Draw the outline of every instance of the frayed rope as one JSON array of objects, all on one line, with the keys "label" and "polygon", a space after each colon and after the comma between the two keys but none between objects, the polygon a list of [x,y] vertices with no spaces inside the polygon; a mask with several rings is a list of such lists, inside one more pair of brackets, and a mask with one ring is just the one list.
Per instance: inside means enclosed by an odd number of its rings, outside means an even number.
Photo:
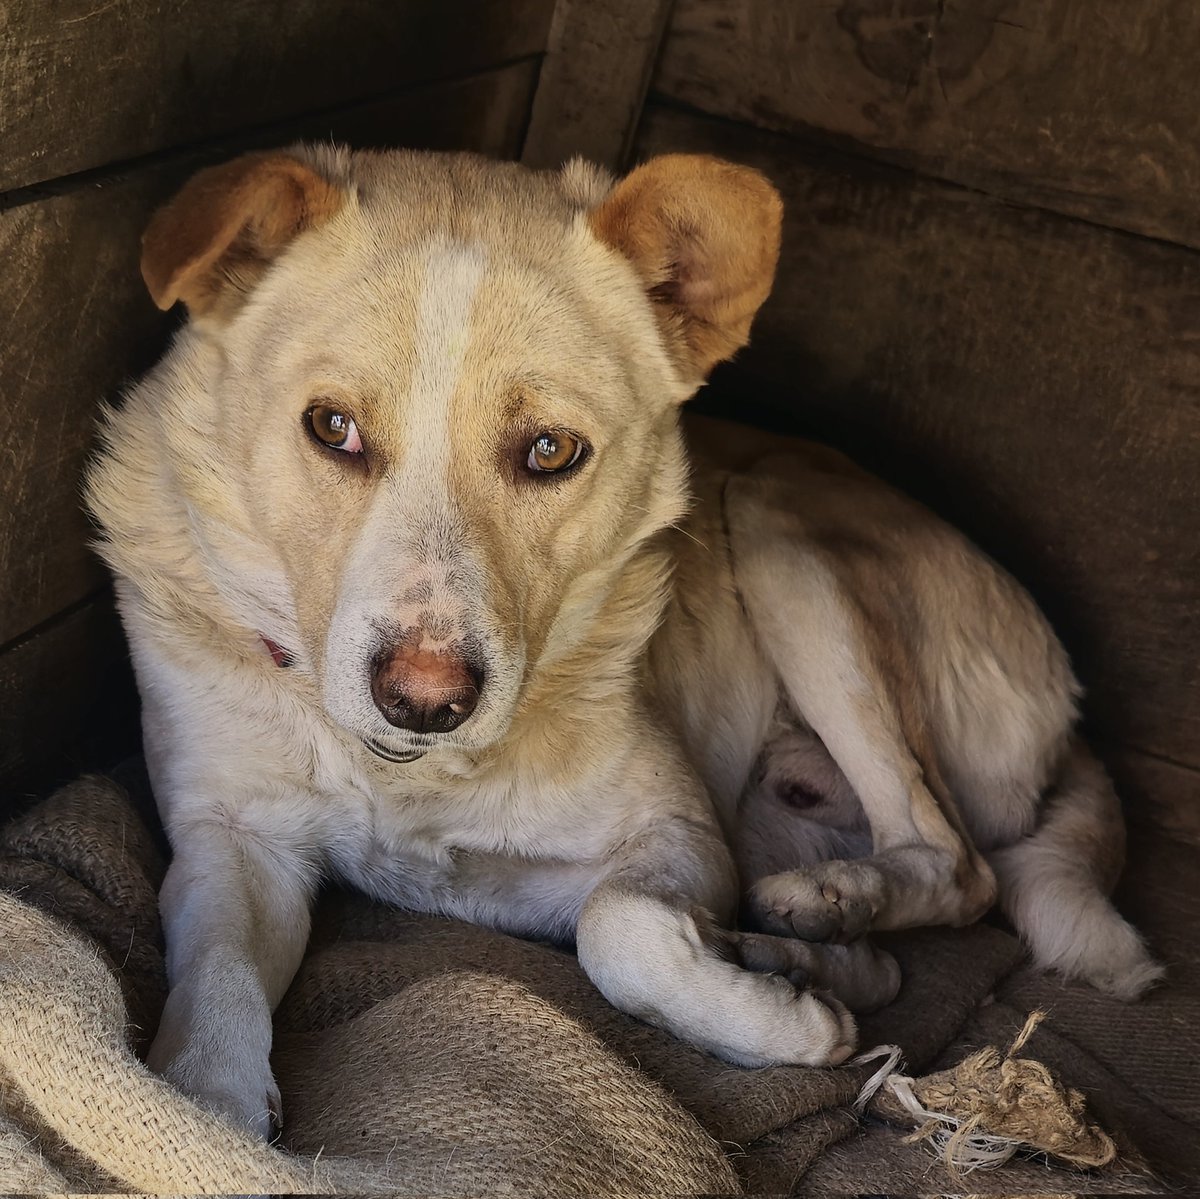
[{"label": "frayed rope", "polygon": [[902,1050],[896,1045],[880,1045],[851,1059],[848,1065],[865,1065],[881,1057],[885,1058],[883,1063],[864,1083],[853,1105],[854,1110],[862,1115],[867,1106],[887,1080],[901,1067]]},{"label": "frayed rope", "polygon": [[901,1050],[886,1044],[854,1058],[852,1064],[864,1065],[883,1057],[882,1065],[865,1082],[853,1106],[860,1114],[869,1108],[885,1118],[908,1118],[918,1125],[906,1141],[925,1144],[954,1174],[965,1175],[977,1169],[1001,1167],[1020,1151],[1047,1153],[1073,1165],[1092,1168],[1110,1165],[1117,1157],[1116,1145],[1106,1133],[1085,1118],[1085,1098],[1077,1091],[1062,1087],[1041,1062],[1015,1057],[1044,1018],[1044,1012],[1033,1011],[1003,1057],[992,1046],[976,1052],[952,1070],[919,1079],[901,1073]]}]

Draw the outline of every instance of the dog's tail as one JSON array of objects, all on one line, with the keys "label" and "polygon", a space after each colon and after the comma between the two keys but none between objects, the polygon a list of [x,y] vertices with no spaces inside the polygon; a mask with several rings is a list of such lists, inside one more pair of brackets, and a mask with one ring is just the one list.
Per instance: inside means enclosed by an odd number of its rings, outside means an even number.
[{"label": "dog's tail", "polygon": [[998,881],[1000,905],[1030,948],[1038,965],[1089,981],[1100,990],[1124,1000],[1134,1000],[1163,976],[1163,968],[1152,959],[1140,935],[1119,915],[1109,898],[1124,862],[1125,832],[1119,802],[1106,772],[1083,743],[1076,738],[1056,784],[1045,799],[1038,828],[1017,843],[987,855]]}]

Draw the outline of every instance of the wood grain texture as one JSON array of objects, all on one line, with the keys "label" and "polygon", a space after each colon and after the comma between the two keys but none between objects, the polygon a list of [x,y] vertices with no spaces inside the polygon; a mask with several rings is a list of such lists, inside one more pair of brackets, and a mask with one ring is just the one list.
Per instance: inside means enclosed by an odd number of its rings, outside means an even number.
[{"label": "wood grain texture", "polygon": [[125,641],[110,598],[99,597],[86,602],[17,645],[0,652],[0,819],[4,816],[5,789],[65,781],[83,770],[106,765],[136,748],[137,713],[136,695]]},{"label": "wood grain texture", "polygon": [[943,0],[836,0],[820,4],[793,0],[677,0],[653,85],[655,94],[773,130],[827,140],[1013,200],[1200,247],[1200,139],[1197,135],[1195,63],[1200,55],[1200,6],[1189,0]]},{"label": "wood grain texture", "polygon": [[1057,625],[1089,690],[1088,717],[1103,738],[1196,768],[1200,762],[1200,254],[997,202],[985,196],[839,155],[807,155],[794,141],[687,114],[648,107],[637,147],[642,156],[671,149],[713,152],[757,165],[777,182],[786,200],[784,247],[778,283],[736,368],[720,373],[707,403],[729,414],[791,428],[832,441],[950,517],[1029,585]]},{"label": "wood grain texture", "polygon": [[15,188],[338,105],[360,102],[433,80],[454,79],[545,50],[554,0],[338,0],[295,0],[285,5],[254,0],[103,0],[8,0],[0,11],[0,189]]},{"label": "wood grain texture", "polygon": [[522,159],[534,168],[551,169],[578,155],[617,171],[625,165],[660,43],[665,31],[672,0],[559,0],[554,14],[548,52],[543,64]]},{"label": "wood grain texture", "polygon": [[452,84],[433,85],[393,98],[314,117],[230,144],[0,212],[0,392],[6,401],[0,406],[0,646],[100,586],[103,574],[85,546],[87,530],[79,499],[79,481],[99,402],[150,365],[162,348],[172,322],[156,311],[142,287],[137,264],[141,231],[151,210],[201,164],[258,144],[286,144],[300,136],[341,139],[357,145],[404,144],[438,149],[464,148],[512,158],[518,153],[536,77],[536,61],[532,60]]},{"label": "wood grain texture", "polygon": [[1128,807],[1147,823],[1167,833],[1174,838],[1200,847],[1200,770],[1129,749],[1101,746],[1101,754]]}]

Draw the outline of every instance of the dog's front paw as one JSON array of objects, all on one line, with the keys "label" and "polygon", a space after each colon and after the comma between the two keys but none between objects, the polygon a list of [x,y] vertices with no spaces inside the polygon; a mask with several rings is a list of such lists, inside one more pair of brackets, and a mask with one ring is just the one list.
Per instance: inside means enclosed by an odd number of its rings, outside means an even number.
[{"label": "dog's front paw", "polygon": [[171,992],[158,1033],[147,1057],[147,1067],[200,1103],[267,1141],[275,1137],[282,1126],[281,1096],[269,1064],[271,1032],[270,1013],[226,1011],[226,1019],[215,1019],[212,1011],[198,1023],[188,1018],[198,1006],[190,997]]},{"label": "dog's front paw", "polygon": [[869,931],[874,917],[883,905],[885,884],[882,874],[867,862],[831,860],[803,869],[770,876],[759,881],[751,890],[750,901],[752,913],[766,931],[780,935],[794,935],[810,941],[851,942]]},{"label": "dog's front paw", "polygon": [[736,935],[720,928],[703,908],[682,911],[654,897],[614,890],[587,909],[577,931],[578,958],[590,978],[613,1005],[727,1061],[743,1066],[794,1065],[823,1066],[840,1064],[853,1053],[857,1040],[856,1023],[845,1006],[834,995],[809,989],[800,973],[795,984],[782,973],[765,973],[743,966]]},{"label": "dog's front paw", "polygon": [[745,1003],[736,1040],[731,1037],[729,1046],[715,1050],[719,1056],[739,1064],[751,1066],[780,1065],[835,1066],[847,1060],[856,1049],[858,1037],[856,1023],[846,1006],[831,992],[813,990],[803,982],[797,984],[780,975],[758,975],[746,972],[754,982],[746,990]]},{"label": "dog's front paw", "polygon": [[152,1051],[147,1064],[169,1082],[204,1106],[225,1116],[264,1140],[272,1140],[283,1126],[280,1093],[267,1060],[219,1063],[210,1057],[200,1061],[201,1056],[185,1052],[160,1065]]}]

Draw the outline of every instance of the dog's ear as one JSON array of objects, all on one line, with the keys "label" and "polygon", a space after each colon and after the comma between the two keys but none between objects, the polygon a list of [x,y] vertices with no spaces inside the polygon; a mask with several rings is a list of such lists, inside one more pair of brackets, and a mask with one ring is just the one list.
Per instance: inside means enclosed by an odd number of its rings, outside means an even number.
[{"label": "dog's ear", "polygon": [[780,248],[782,203],[778,192],[759,171],[704,155],[671,154],[653,158],[618,182],[589,218],[595,235],[631,260],[656,306],[667,341],[687,377],[700,383],[717,363],[726,359],[747,342],[752,319],[770,292]]},{"label": "dog's ear", "polygon": [[284,152],[250,154],[197,173],[176,196],[154,214],[143,236],[141,270],[148,289],[158,308],[169,309],[177,300],[185,303],[191,315],[222,315],[235,307],[267,265],[301,232],[320,226],[340,209],[346,194],[298,158]]}]

